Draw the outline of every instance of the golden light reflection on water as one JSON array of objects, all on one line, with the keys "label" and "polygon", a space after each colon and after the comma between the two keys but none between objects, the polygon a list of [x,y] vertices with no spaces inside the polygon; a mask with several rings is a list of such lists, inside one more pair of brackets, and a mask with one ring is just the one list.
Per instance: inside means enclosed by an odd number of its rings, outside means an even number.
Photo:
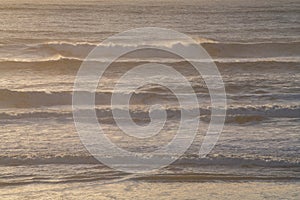
[{"label": "golden light reflection on water", "polygon": [[295,182],[285,183],[257,182],[240,182],[236,183],[226,182],[214,182],[192,183],[187,182],[165,183],[157,182],[153,183],[145,182],[126,182],[114,184],[100,185],[96,183],[83,183],[61,184],[35,184],[18,187],[6,187],[0,189],[0,196],[4,198],[10,193],[9,199],[13,199],[22,196],[23,199],[30,199],[34,198],[39,199],[198,199],[228,199],[232,200],[249,199],[299,199],[300,196],[298,191],[300,186],[300,183]]}]

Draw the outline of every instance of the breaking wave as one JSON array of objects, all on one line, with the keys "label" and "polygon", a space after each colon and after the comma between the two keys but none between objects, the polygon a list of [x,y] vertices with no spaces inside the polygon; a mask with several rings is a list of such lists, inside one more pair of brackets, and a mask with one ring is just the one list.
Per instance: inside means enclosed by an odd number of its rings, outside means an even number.
[{"label": "breaking wave", "polygon": [[[257,123],[271,118],[300,118],[300,106],[248,106],[244,107],[227,108],[226,112],[226,123],[241,124],[253,123]],[[36,110],[13,112],[0,112],[0,120],[20,120],[43,119],[56,119],[73,120],[73,116],[70,108],[67,110],[50,110],[46,111]],[[131,109],[129,110],[131,117],[135,122],[144,123],[149,123],[149,108],[145,107],[143,108],[139,108]],[[97,108],[96,111],[97,116],[101,123],[115,123],[114,119],[117,116],[113,116],[111,108],[105,107],[107,108]],[[193,112],[200,109],[200,120],[204,122],[209,122],[211,117],[211,109],[208,107],[204,108],[196,108],[187,111]],[[166,108],[167,118],[170,120],[180,120],[182,110],[179,108]],[[88,110],[81,109],[74,112],[80,112],[82,117],[85,118],[87,123],[89,122],[90,118]],[[120,108],[116,108],[119,113],[126,113],[127,111]],[[157,112],[154,110],[150,112]]]},{"label": "breaking wave", "polygon": [[[81,43],[59,42],[46,42],[48,43],[26,44],[12,44],[8,45],[2,44],[0,53],[1,57],[1,61],[30,62],[59,60],[65,58],[82,60],[88,55],[90,51],[97,47],[103,49],[107,53],[102,59],[109,58],[111,52],[119,51],[121,49],[129,49],[130,45],[122,44],[124,45],[101,45],[94,43]],[[213,58],[236,58],[240,59],[245,58],[254,58],[258,59],[273,58],[286,58],[293,59],[299,61],[300,42],[280,43],[223,43],[203,41],[202,45]],[[183,46],[186,48],[192,47],[192,44],[174,43],[168,44],[164,44],[167,48],[172,49],[180,48]],[[142,57],[145,55],[138,54],[138,58]],[[151,51],[146,53],[151,56]],[[157,44],[158,47],[163,44]]]},{"label": "breaking wave", "polygon": [[[180,166],[184,165],[209,166],[226,166],[249,167],[278,167],[282,168],[293,167],[300,167],[299,161],[295,160],[296,161],[279,160],[268,158],[256,158],[228,157],[221,155],[222,156],[201,158],[191,157],[187,155],[176,161],[173,165],[180,165]],[[0,156],[0,165],[33,165],[56,164],[100,164],[97,160],[90,155],[54,155],[45,157],[41,156],[39,157],[34,156],[12,157],[4,156]]]}]

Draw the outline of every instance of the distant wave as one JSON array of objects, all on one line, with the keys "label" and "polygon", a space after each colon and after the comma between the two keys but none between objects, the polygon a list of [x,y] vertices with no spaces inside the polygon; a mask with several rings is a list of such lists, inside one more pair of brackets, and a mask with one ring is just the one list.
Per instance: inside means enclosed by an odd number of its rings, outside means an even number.
[{"label": "distant wave", "polygon": [[81,156],[71,155],[56,155],[58,156],[38,157],[29,157],[31,156],[25,157],[18,157],[0,156],[0,165],[30,165],[49,164],[95,164],[99,163],[96,159],[91,156],[86,155]]},{"label": "distant wave", "polygon": [[[99,45],[95,43],[84,43],[80,42],[76,43],[66,42],[52,42],[32,44],[2,44],[0,54],[3,61],[21,61],[25,62],[44,61],[49,61],[62,58],[77,59],[83,59],[87,56],[89,52],[95,48],[103,49],[108,54],[99,59],[105,59],[110,56],[110,52],[114,52],[122,49],[126,50],[130,48],[130,45],[122,44],[124,45]],[[213,58],[258,58],[295,57],[299,57],[300,47],[300,42],[280,43],[232,43],[204,42],[203,46]],[[175,43],[168,44],[157,44],[158,47],[163,45],[170,49],[175,49],[183,47],[188,48],[190,44]],[[152,53],[148,51],[147,56],[151,58]],[[137,54],[138,59],[146,55]],[[157,52],[153,55],[157,56]]]},{"label": "distant wave", "polygon": [[[87,62],[110,62],[111,60],[103,58],[89,60],[82,58],[71,57],[67,57],[56,55],[57,56],[52,56],[38,59],[34,58],[0,58],[0,65],[20,65],[20,64],[33,66],[37,65],[42,66],[48,63],[55,64],[55,62],[65,62],[67,65],[67,62],[78,62],[80,63],[84,61]],[[251,63],[273,63],[271,62],[278,63],[293,63],[295,64],[300,62],[300,57],[276,57],[254,58],[246,58],[234,57],[232,58],[217,58],[210,60],[188,60],[190,61],[202,63],[214,61],[214,62],[222,64],[233,64],[238,63],[236,64]],[[173,63],[178,64],[187,62],[183,59],[173,58],[158,58],[154,57],[149,59],[137,58],[131,58],[116,60],[115,62],[120,64],[133,63],[151,62],[164,63]]]},{"label": "distant wave", "polygon": [[47,106],[62,105],[66,105],[71,104],[71,92],[51,92],[29,91],[28,92],[22,91],[14,91],[6,89],[0,89],[0,108],[9,108],[13,107],[20,108],[34,107]]},{"label": "distant wave", "polygon": [[[257,158],[229,157],[223,156],[211,157],[209,156],[205,158],[191,157],[187,155],[179,159],[172,165],[185,166],[224,166],[247,167],[278,167],[282,168],[295,167],[300,167],[300,162],[296,160],[295,161],[279,160],[268,158]],[[54,155],[45,157],[43,156],[32,156],[16,156],[12,157],[6,156],[0,156],[0,165],[33,165],[56,164],[100,164],[95,158],[90,155]],[[117,157],[114,159],[118,159]]]},{"label": "distant wave", "polygon": [[209,52],[212,57],[216,57],[221,58],[223,57],[228,58],[233,58],[237,57],[242,58],[254,58],[277,57],[299,56],[300,42],[280,43],[273,42],[275,43],[227,43],[207,44],[203,44],[203,47]]},{"label": "distant wave", "polygon": [[[245,107],[241,107],[229,108],[225,111],[227,112],[226,119],[226,123],[241,124],[252,123],[256,123],[272,118],[300,118],[300,106],[247,106]],[[46,111],[36,110],[13,112],[0,112],[0,120],[16,120],[20,119],[24,120],[37,119],[57,119],[72,120],[73,116],[69,107],[69,111],[61,110],[57,111],[51,110]],[[146,108],[136,108],[130,110],[130,114],[132,119],[136,122],[143,123],[149,123],[149,110]],[[98,118],[102,123],[106,123],[111,124],[115,123],[114,118],[112,114],[112,110],[107,107],[102,109],[100,108],[96,109],[96,113]],[[181,120],[181,108],[167,108],[166,110],[167,116],[169,120]],[[204,122],[209,122],[211,118],[211,112],[210,108],[194,108],[189,112],[200,110],[200,120]],[[87,124],[90,120],[89,115],[84,115],[88,113],[87,110],[82,109],[77,111],[80,112],[83,119],[83,121],[85,117]],[[115,108],[119,113],[126,112],[126,110]]]},{"label": "distant wave", "polygon": [[[300,58],[285,58],[279,57],[277,58],[265,58],[259,59],[255,58],[245,59],[232,58],[228,59],[214,59],[215,64],[219,67],[220,70],[224,69],[243,70],[253,70],[257,69],[262,70],[280,70],[287,71],[285,70],[300,72]],[[68,73],[75,74],[79,68],[84,60],[83,59],[75,58],[58,57],[56,58],[48,58],[48,60],[20,60],[16,59],[0,60],[0,69],[6,71],[11,71],[15,69],[27,69],[38,70],[51,71],[51,73]],[[137,60],[133,59],[121,60],[115,62],[110,65],[112,67],[108,70],[114,70],[114,67],[121,67],[123,70],[130,69],[135,66],[141,65],[147,63],[159,63],[169,65],[173,67],[180,68],[190,68],[191,66],[187,61],[175,59],[154,59],[148,60]],[[98,62],[107,62],[107,60],[99,60],[92,61],[84,61],[94,63],[96,66]]]},{"label": "distant wave", "polygon": [[268,158],[258,157],[236,157],[232,156],[228,157],[223,155],[211,156],[208,155],[206,158],[202,158],[189,156],[184,156],[176,161],[175,164],[178,165],[184,165],[215,166],[230,166],[249,167],[300,167],[300,161],[298,160],[291,161]]},{"label": "distant wave", "polygon": [[[71,105],[72,101],[72,91],[23,91],[4,89],[0,89],[0,108],[26,108],[46,106]],[[177,101],[177,97],[171,94],[166,94],[166,91],[161,87],[157,87],[156,85],[150,86],[144,90],[138,91],[132,94],[131,104],[138,105],[143,104],[147,104],[163,102],[169,102]],[[260,93],[253,91],[256,93],[240,94],[228,94],[227,96],[232,99],[246,99],[251,97],[260,98],[271,99],[296,100],[300,98],[300,93],[268,93],[264,92]],[[111,101],[112,92],[106,91],[108,92],[98,92],[95,94],[96,102],[95,100],[96,105],[110,105]],[[200,98],[209,98],[209,94],[201,91],[196,95]],[[81,91],[82,94],[88,96],[92,95],[89,91]],[[126,94],[120,93],[121,96]]]}]

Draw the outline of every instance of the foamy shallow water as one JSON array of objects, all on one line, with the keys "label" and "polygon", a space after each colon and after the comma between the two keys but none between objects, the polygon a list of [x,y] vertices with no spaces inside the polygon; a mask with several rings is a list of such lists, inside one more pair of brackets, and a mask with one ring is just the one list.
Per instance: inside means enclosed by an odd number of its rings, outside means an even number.
[{"label": "foamy shallow water", "polygon": [[[299,199],[299,182],[284,182],[280,183],[268,182],[214,182],[149,182],[129,182],[125,182],[102,185],[94,182],[82,183],[48,184],[36,184],[17,187],[7,187],[0,189],[0,193],[3,198],[8,197],[11,199],[17,199],[20,195],[24,199],[30,199],[34,198],[41,199],[95,199],[179,199],[214,199],[218,198],[225,199],[278,199]],[[10,194],[8,195],[8,189]]]}]

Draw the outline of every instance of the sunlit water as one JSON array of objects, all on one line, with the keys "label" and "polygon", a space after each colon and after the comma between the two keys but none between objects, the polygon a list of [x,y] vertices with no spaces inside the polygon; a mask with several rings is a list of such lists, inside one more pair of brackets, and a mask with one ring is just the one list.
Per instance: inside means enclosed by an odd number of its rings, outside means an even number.
[{"label": "sunlit water", "polygon": [[[15,198],[41,198],[48,195],[58,198],[68,197],[73,198],[95,197],[100,198],[142,198],[159,197],[163,198],[192,199],[221,197],[244,198],[272,198],[280,196],[292,199],[299,199],[299,189],[300,117],[300,60],[299,15],[300,5],[298,1],[253,1],[255,2],[230,1],[189,1],[183,2],[162,1],[113,1],[52,1],[40,3],[36,0],[25,3],[10,1],[0,1],[0,73],[0,122],[1,126],[0,159],[0,196]],[[142,175],[134,175],[122,173],[104,166],[94,159],[83,146],[75,129],[71,107],[73,86],[76,73],[86,55],[105,38],[121,31],[145,26],[170,28],[191,36],[204,47],[216,62],[224,81],[228,100],[228,106],[225,127],[216,146],[206,158],[201,158],[197,155],[210,118],[210,108],[208,91],[202,78],[193,72],[189,64],[177,58],[164,57],[153,54],[151,61],[165,63],[184,73],[195,89],[200,105],[191,105],[191,109],[200,109],[201,124],[199,133],[191,147],[178,161],[154,174]],[[122,73],[136,65],[150,61],[139,55],[126,57],[113,64],[100,85],[96,96],[97,114],[107,136],[121,147],[134,152],[149,152],[168,142],[174,135],[180,119],[180,108],[176,102],[176,98],[164,88],[157,85],[148,85],[141,88],[133,98],[130,112],[135,121],[141,125],[149,122],[148,105],[160,103],[166,105],[169,118],[163,133],[156,137],[146,140],[134,140],[123,135],[114,122],[109,105],[113,84]],[[159,41],[157,45],[168,45],[173,48],[172,44]],[[109,46],[108,51],[123,47]],[[100,59],[92,62],[104,62]]]}]

